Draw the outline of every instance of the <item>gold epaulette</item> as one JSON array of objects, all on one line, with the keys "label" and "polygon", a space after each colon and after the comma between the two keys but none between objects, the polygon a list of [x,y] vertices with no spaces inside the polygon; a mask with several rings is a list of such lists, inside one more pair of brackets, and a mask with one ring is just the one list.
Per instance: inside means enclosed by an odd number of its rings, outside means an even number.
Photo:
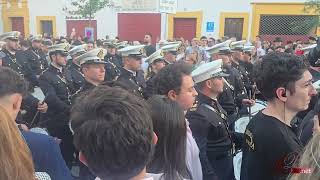
[{"label": "gold epaulette", "polygon": [[198,107],[198,101],[195,101],[195,102],[191,108],[190,107],[189,111],[196,111]]}]

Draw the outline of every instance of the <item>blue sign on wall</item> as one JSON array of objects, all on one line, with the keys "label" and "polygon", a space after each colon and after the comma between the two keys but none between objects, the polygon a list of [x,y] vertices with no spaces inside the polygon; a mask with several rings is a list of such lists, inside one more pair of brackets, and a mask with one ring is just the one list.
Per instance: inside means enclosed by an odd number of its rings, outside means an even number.
[{"label": "blue sign on wall", "polygon": [[206,31],[207,32],[214,32],[214,22],[207,22]]}]

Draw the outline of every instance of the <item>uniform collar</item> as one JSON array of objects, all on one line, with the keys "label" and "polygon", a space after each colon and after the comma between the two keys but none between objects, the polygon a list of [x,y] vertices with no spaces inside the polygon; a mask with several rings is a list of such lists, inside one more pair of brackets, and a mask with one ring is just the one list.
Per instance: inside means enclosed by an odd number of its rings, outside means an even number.
[{"label": "uniform collar", "polygon": [[71,64],[72,68],[73,67],[80,71],[81,67],[73,62]]},{"label": "uniform collar", "polygon": [[232,61],[232,66],[236,68],[239,67],[239,63],[234,62],[235,61],[239,62],[238,60],[236,60]]},{"label": "uniform collar", "polygon": [[51,67],[57,71],[57,72],[62,73],[63,71],[63,67],[59,67],[53,63],[51,63]]},{"label": "uniform collar", "polygon": [[12,57],[16,57],[15,56],[16,51],[13,55],[9,50],[8,50],[5,48],[3,48],[2,51],[8,55]]},{"label": "uniform collar", "polygon": [[30,51],[31,50],[35,52],[38,52],[40,50],[33,47],[30,47]]},{"label": "uniform collar", "polygon": [[197,97],[200,104],[207,104],[215,108],[217,108],[217,100],[215,99],[213,99],[205,95],[201,92],[199,92],[198,95],[198,97]]},{"label": "uniform collar", "polygon": [[136,77],[137,73],[137,72],[123,68],[123,69],[129,73],[133,76]]},{"label": "uniform collar", "polygon": [[83,85],[83,90],[86,90],[96,87],[95,85],[91,83],[86,80]]}]

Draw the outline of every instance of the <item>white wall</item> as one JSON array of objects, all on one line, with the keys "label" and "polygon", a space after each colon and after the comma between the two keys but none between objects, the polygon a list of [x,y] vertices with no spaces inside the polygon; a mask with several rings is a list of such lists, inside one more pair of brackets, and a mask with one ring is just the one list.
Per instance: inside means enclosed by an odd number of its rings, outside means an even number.
[{"label": "white wall", "polygon": [[[178,11],[194,11],[201,10],[203,11],[202,30],[202,35],[210,36],[215,38],[219,37],[219,33],[220,15],[221,12],[238,12],[240,13],[245,12],[250,13],[251,9],[250,0],[196,0],[198,1],[192,0],[178,0]],[[213,34],[212,32],[207,33],[206,30],[206,26],[207,22],[214,22],[214,30]]]},{"label": "white wall", "polygon": [[[0,17],[0,34],[4,33],[3,32],[3,28],[4,29],[2,17]],[[0,14],[2,14],[2,5],[0,5]],[[0,1],[0,3],[1,3],[1,2]]]},{"label": "white wall", "polygon": [[118,23],[117,17],[117,13],[115,9],[105,8],[104,9],[96,13],[95,18],[97,21],[97,33],[98,39],[105,39],[105,35],[109,35],[110,38],[113,38],[117,36],[118,34],[118,30],[117,21]]},{"label": "white wall", "polygon": [[[220,12],[244,12],[251,13],[252,6],[251,5],[252,2],[305,2],[305,0],[178,0],[178,12],[185,11],[196,11],[203,10],[202,29],[202,35],[205,35],[215,37],[219,37]],[[36,16],[56,16],[57,35],[66,35],[66,20],[65,18],[66,14],[62,10],[63,7],[67,0],[28,0],[30,19],[29,28],[31,34],[37,34],[36,20]],[[104,9],[96,13],[95,18],[97,21],[97,32],[98,38],[105,38],[106,34],[113,38],[118,35],[117,14],[118,13],[115,9],[105,8]],[[167,25],[165,16],[163,14],[161,19],[162,23],[161,32],[161,37],[165,38],[167,33],[166,30]],[[214,33],[206,33],[206,23],[210,21],[215,23]],[[0,34],[3,30],[3,21],[0,20]],[[249,24],[251,21],[249,19]],[[250,24],[249,27],[250,30]]]},{"label": "white wall", "polygon": [[[201,10],[203,11],[202,30],[202,35],[210,36],[215,37],[219,37],[220,21],[220,13],[223,12],[235,12],[242,13],[244,12],[249,13],[250,18],[249,19],[249,32],[248,36],[250,36],[250,25],[251,19],[252,7],[251,3],[256,2],[268,2],[266,3],[275,2],[304,2],[307,0],[178,0],[178,7],[177,11],[179,12],[188,11],[196,11]],[[214,32],[212,33],[207,33],[206,30],[206,26],[207,22],[211,22],[213,21],[215,26],[214,28]]]},{"label": "white wall", "polygon": [[63,12],[62,7],[63,9],[64,0],[29,0],[28,4],[29,6],[29,10],[30,22],[29,26],[30,30],[30,34],[37,34],[37,31],[36,16],[56,16],[56,20],[57,34],[59,37],[60,35],[65,36],[66,34],[66,21],[65,16],[67,15]]}]

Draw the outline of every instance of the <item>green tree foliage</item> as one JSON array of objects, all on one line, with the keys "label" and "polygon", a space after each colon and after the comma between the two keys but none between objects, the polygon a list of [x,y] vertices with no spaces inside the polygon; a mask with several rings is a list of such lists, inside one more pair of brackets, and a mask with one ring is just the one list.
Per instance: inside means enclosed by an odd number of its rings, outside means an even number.
[{"label": "green tree foliage", "polygon": [[100,10],[106,7],[112,7],[113,5],[112,1],[108,0],[69,0],[71,1],[70,5],[72,6],[68,8],[66,6],[64,9],[68,14],[72,15],[79,16],[82,18],[88,18],[90,19],[94,17],[95,13],[96,13]]},{"label": "green tree foliage", "polygon": [[320,15],[320,0],[308,0],[305,2],[304,11],[307,13],[314,14],[316,15],[314,19],[312,21],[308,22],[307,23],[311,26],[315,27],[320,25],[319,17]]},{"label": "green tree foliage", "polygon": [[304,11],[306,12],[314,14],[320,15],[320,0],[308,0],[305,2]]}]

